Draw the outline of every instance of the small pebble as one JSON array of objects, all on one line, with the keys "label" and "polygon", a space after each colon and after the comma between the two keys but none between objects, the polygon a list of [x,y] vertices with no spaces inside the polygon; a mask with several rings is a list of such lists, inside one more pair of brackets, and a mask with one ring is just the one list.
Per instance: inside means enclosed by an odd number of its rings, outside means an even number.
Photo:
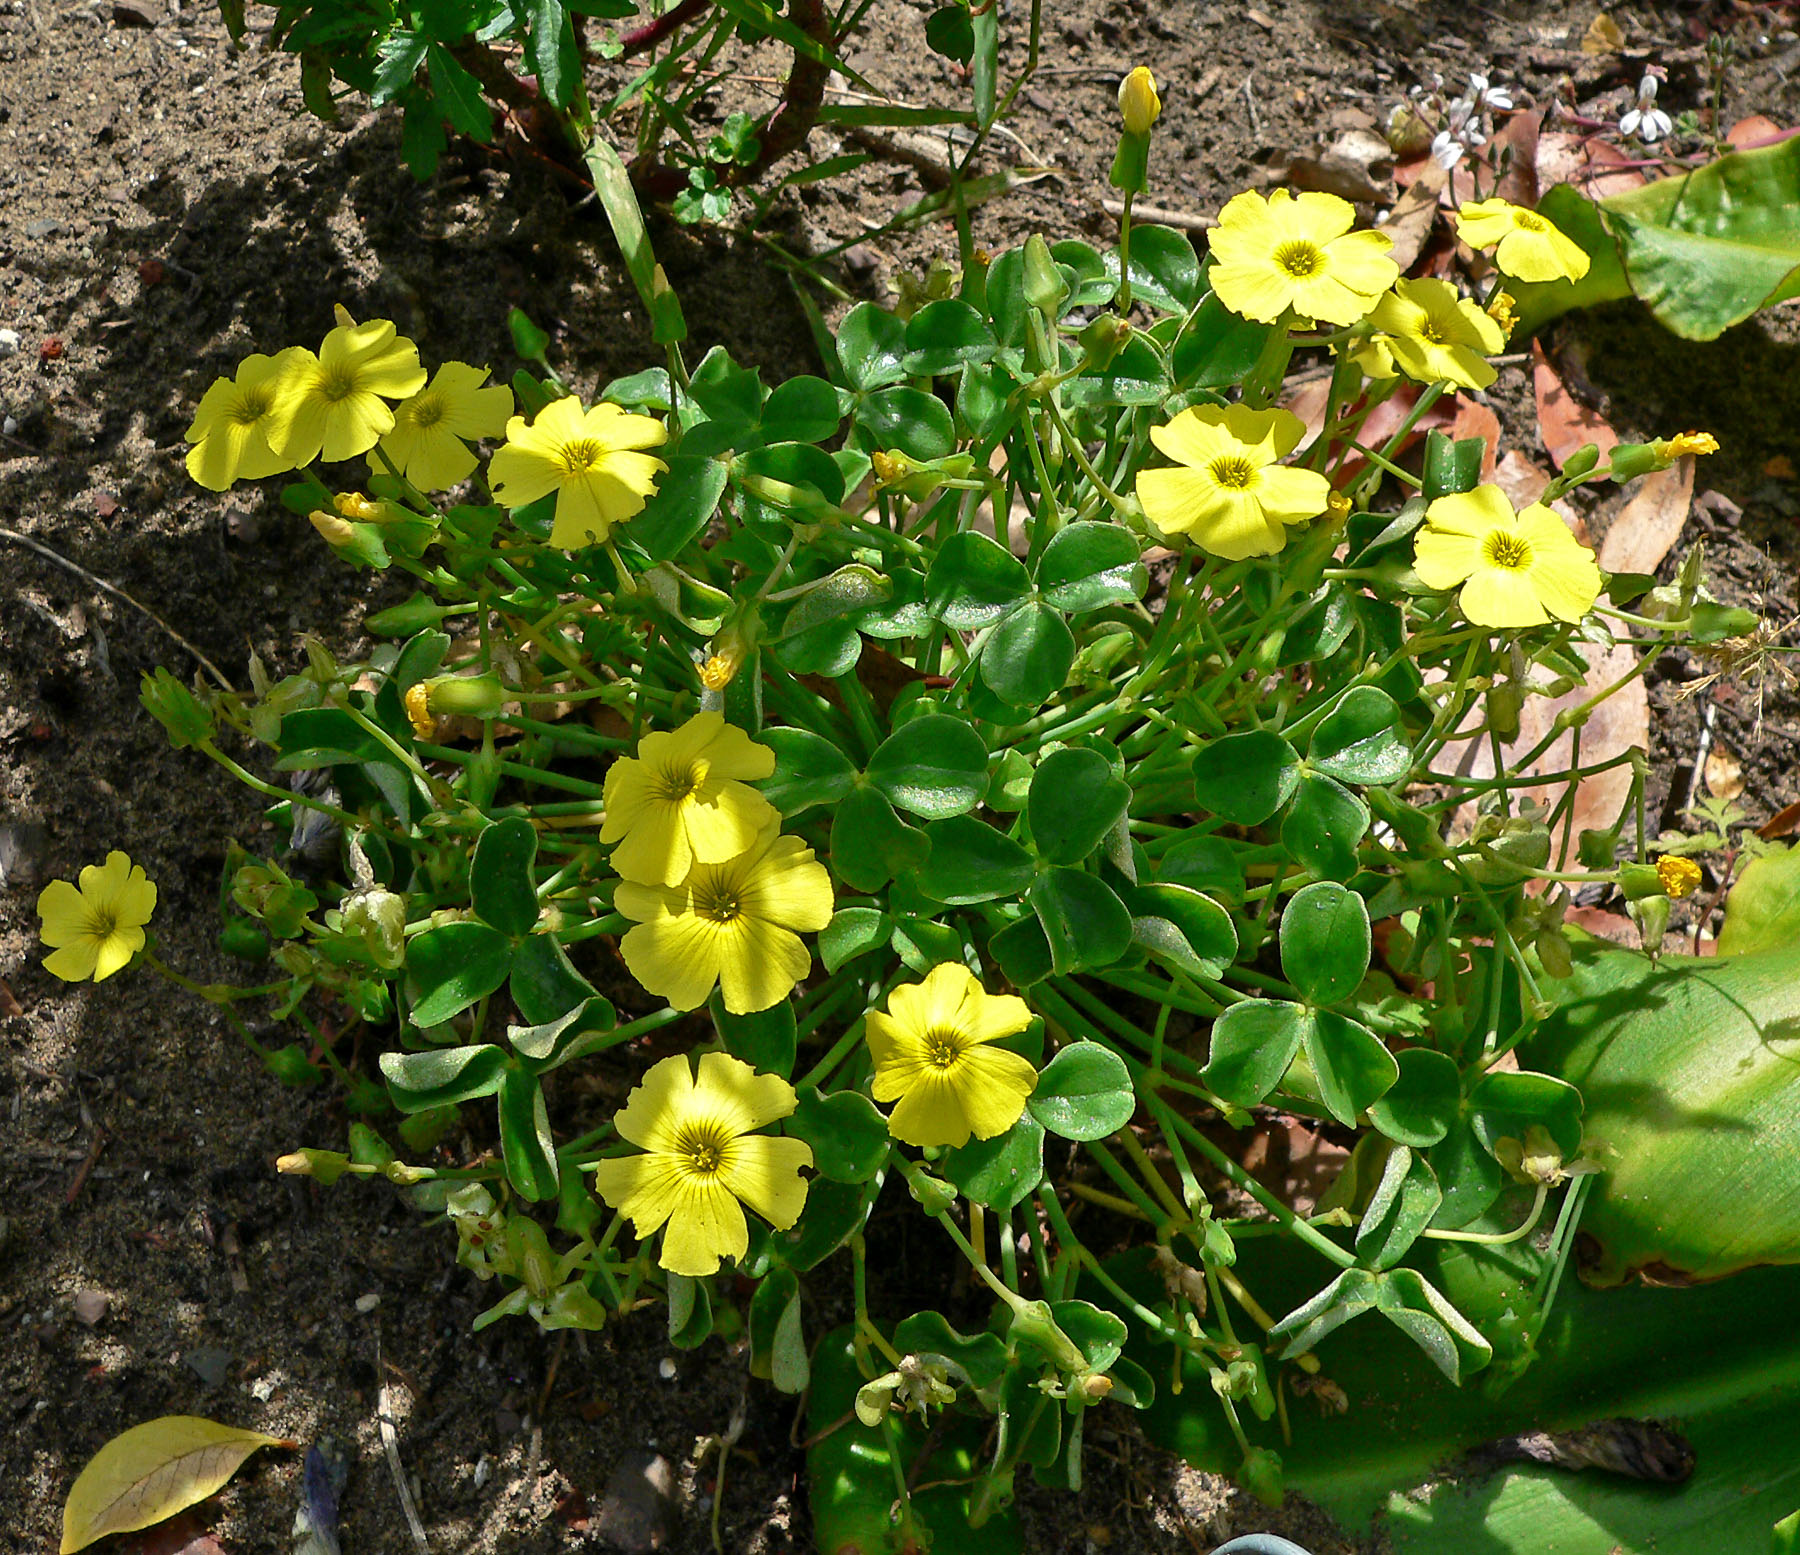
[{"label": "small pebble", "polygon": [[641,1452],[627,1452],[615,1467],[593,1520],[593,1528],[604,1545],[632,1555],[643,1555],[663,1549],[673,1538],[675,1522],[675,1474],[668,1458]]},{"label": "small pebble", "polygon": [[21,337],[18,331],[10,328],[0,328],[0,358],[14,354],[21,348]]},{"label": "small pebble", "polygon": [[52,235],[61,230],[62,224],[54,219],[42,219],[28,223],[25,228],[26,238],[35,239],[41,239]]},{"label": "small pebble", "polygon": [[11,436],[17,432],[19,424],[17,418],[9,415],[0,420],[0,435]]},{"label": "small pebble", "polygon": [[659,1364],[658,1371],[661,1378],[666,1381],[673,1381],[677,1374],[676,1363],[670,1358],[664,1358]]},{"label": "small pebble", "polygon": [[374,1311],[380,1306],[381,1298],[379,1294],[371,1292],[358,1297],[354,1303],[356,1311],[360,1314],[366,1315]]},{"label": "small pebble", "polygon": [[105,1317],[109,1306],[109,1298],[101,1290],[85,1289],[77,1294],[72,1303],[74,1314],[83,1325],[93,1327]]}]

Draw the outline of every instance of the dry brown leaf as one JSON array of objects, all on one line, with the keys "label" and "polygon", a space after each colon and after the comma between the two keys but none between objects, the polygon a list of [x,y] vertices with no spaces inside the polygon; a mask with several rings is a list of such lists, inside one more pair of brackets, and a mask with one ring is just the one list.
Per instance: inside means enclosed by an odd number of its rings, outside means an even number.
[{"label": "dry brown leaf", "polygon": [[1428,158],[1399,198],[1381,229],[1393,241],[1388,255],[1404,274],[1410,271],[1431,235],[1448,175],[1440,165]]},{"label": "dry brown leaf", "polygon": [[1791,834],[1800,827],[1800,801],[1783,807],[1758,829],[1757,835],[1764,840],[1774,840]]},{"label": "dry brown leaf", "polygon": [[1590,443],[1597,445],[1603,457],[1620,441],[1603,417],[1577,399],[1570,391],[1539,343],[1534,341],[1532,346],[1534,387],[1541,439],[1556,468],[1561,471],[1569,456]]},{"label": "dry brown leaf", "polygon": [[1459,397],[1455,416],[1447,432],[1452,439],[1461,440],[1479,437],[1485,442],[1479,478],[1484,483],[1492,481],[1495,475],[1498,444],[1501,429],[1498,418],[1492,410],[1476,401]]},{"label": "dry brown leaf", "polygon": [[1541,195],[1537,174],[1539,136],[1543,117],[1541,111],[1515,113],[1493,138],[1493,156],[1505,156],[1505,169],[1492,192],[1497,196],[1528,209],[1535,209]]},{"label": "dry brown leaf", "polygon": [[1638,482],[1633,495],[1610,524],[1599,552],[1599,563],[1607,572],[1653,574],[1678,540],[1691,509],[1695,474],[1695,459],[1689,455],[1667,469],[1651,473]]},{"label": "dry brown leaf", "polygon": [[228,1427],[198,1416],[164,1416],[129,1429],[108,1441],[78,1475],[65,1504],[60,1555],[70,1555],[105,1536],[151,1526],[218,1491],[252,1453],[264,1446],[295,1447],[296,1443],[259,1432]]},{"label": "dry brown leaf", "polygon": [[1734,149],[1745,150],[1767,145],[1788,137],[1792,132],[1784,131],[1776,122],[1761,114],[1746,117],[1734,124],[1727,133],[1726,139]]},{"label": "dry brown leaf", "polygon": [[1641,186],[1647,181],[1641,171],[1630,165],[1631,159],[1617,147],[1591,136],[1562,132],[1551,132],[1540,136],[1537,147],[1537,175],[1540,186],[1547,189],[1558,183],[1570,183],[1589,199],[1597,200]]},{"label": "dry brown leaf", "polygon": [[1618,52],[1624,47],[1625,37],[1621,28],[1606,12],[1600,12],[1593,19],[1582,40],[1580,47],[1582,53],[1589,55],[1604,55]]},{"label": "dry brown leaf", "polygon": [[1724,802],[1734,799],[1743,792],[1745,785],[1741,764],[1733,753],[1722,746],[1716,745],[1703,763],[1703,777],[1708,794]]}]

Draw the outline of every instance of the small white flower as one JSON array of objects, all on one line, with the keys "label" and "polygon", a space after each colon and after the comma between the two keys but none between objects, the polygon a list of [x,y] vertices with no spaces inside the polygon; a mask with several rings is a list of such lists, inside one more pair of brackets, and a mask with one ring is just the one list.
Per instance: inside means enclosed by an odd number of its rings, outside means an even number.
[{"label": "small white flower", "polygon": [[1510,87],[1491,85],[1489,77],[1484,73],[1471,73],[1469,80],[1469,99],[1477,109],[1509,111],[1514,105],[1514,100]]},{"label": "small white flower", "polygon": [[1435,162],[1446,171],[1454,170],[1467,153],[1468,148],[1461,140],[1452,136],[1449,130],[1438,132],[1431,144],[1431,154]]},{"label": "small white flower", "polygon": [[1673,126],[1669,115],[1656,106],[1659,83],[1655,75],[1646,73],[1641,79],[1637,91],[1635,105],[1625,113],[1619,122],[1620,133],[1627,136],[1635,135],[1648,145],[1671,134]]}]

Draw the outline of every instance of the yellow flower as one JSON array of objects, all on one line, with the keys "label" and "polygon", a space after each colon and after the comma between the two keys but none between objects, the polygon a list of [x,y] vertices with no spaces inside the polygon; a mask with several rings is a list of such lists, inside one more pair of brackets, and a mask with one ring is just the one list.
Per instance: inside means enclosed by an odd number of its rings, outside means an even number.
[{"label": "yellow flower", "polygon": [[1290,309],[1301,317],[1345,325],[1363,318],[1399,276],[1398,267],[1386,256],[1392,240],[1377,231],[1350,232],[1355,215],[1352,204],[1334,195],[1310,191],[1297,197],[1279,188],[1267,198],[1250,190],[1227,202],[1209,239],[1212,253],[1211,285],[1223,304],[1246,318],[1272,323]]},{"label": "yellow flower", "polygon": [[382,507],[359,492],[338,493],[333,500],[333,505],[339,515],[346,519],[361,522],[383,522],[386,516]]},{"label": "yellow flower", "polygon": [[798,933],[822,930],[832,917],[833,897],[828,873],[799,838],[779,834],[778,823],[770,823],[747,851],[724,863],[696,863],[677,887],[622,881],[615,892],[616,909],[638,923],[623,936],[620,949],[630,971],[647,990],[682,1010],[700,1007],[719,984],[728,1012],[754,1013],[780,1002],[810,970],[811,958]]},{"label": "yellow flower", "polygon": [[317,355],[300,347],[283,353],[283,368],[276,394],[270,443],[295,467],[321,456],[334,462],[364,454],[392,429],[395,415],[386,401],[409,398],[423,387],[427,378],[412,341],[398,336],[392,321],[374,320],[358,325],[341,306],[337,307],[338,324],[325,338]]},{"label": "yellow flower", "polygon": [[240,363],[234,378],[219,378],[208,388],[184,437],[192,446],[185,459],[189,474],[201,487],[222,492],[239,480],[256,480],[293,468],[293,461],[278,455],[268,440],[276,391],[287,355],[276,356],[253,354]]},{"label": "yellow flower", "polygon": [[79,888],[62,879],[50,882],[38,897],[37,910],[41,918],[40,940],[54,951],[43,963],[48,971],[66,981],[103,980],[124,967],[145,944],[144,926],[150,919],[156,906],[157,888],[123,851],[113,850],[103,866],[88,865],[80,871]]},{"label": "yellow flower", "polygon": [[1444,381],[1466,389],[1484,389],[1497,378],[1497,370],[1486,361],[1483,353],[1497,353],[1504,347],[1504,337],[1497,323],[1474,302],[1462,299],[1450,283],[1439,279],[1401,280],[1377,302],[1370,319],[1400,370],[1417,381],[1428,383]]},{"label": "yellow flower", "polygon": [[421,740],[432,740],[436,732],[436,719],[430,710],[429,703],[430,689],[426,682],[420,681],[409,687],[402,698],[404,709],[417,738]]},{"label": "yellow flower", "polygon": [[1189,533],[1207,552],[1231,560],[1276,553],[1286,543],[1286,527],[1314,518],[1327,510],[1331,486],[1322,473],[1279,465],[1304,434],[1304,425],[1296,415],[1281,409],[1254,410],[1234,405],[1189,407],[1164,426],[1150,429],[1153,443],[1181,467],[1139,472],[1135,489],[1147,517],[1164,534]]},{"label": "yellow flower", "polygon": [[1503,338],[1509,338],[1517,327],[1516,298],[1501,289],[1490,297],[1485,310],[1501,331]]},{"label": "yellow flower", "polygon": [[522,417],[511,417],[506,428],[507,442],[490,460],[489,475],[497,501],[514,510],[556,491],[557,498],[551,544],[570,550],[606,541],[612,529],[640,512],[668,465],[641,450],[662,446],[668,436],[665,426],[653,418],[631,414],[607,402],[586,410],[575,398],[562,398],[545,407],[529,426]]},{"label": "yellow flower", "polygon": [[989,995],[964,965],[945,962],[933,968],[923,982],[894,988],[885,1011],[870,1011],[866,1017],[866,1034],[875,1067],[873,1095],[878,1102],[898,1101],[888,1120],[891,1135],[913,1146],[962,1146],[973,1136],[984,1140],[1004,1133],[1017,1122],[1037,1081],[1036,1071],[1023,1056],[990,1044],[1024,1030],[1032,1019],[1029,1007],[1019,997]]},{"label": "yellow flower", "polygon": [[1499,199],[1463,203],[1456,217],[1459,237],[1475,250],[1496,246],[1495,263],[1504,274],[1529,282],[1545,282],[1559,279],[1578,280],[1588,272],[1589,258],[1583,250],[1549,220],[1535,212]]},{"label": "yellow flower", "polygon": [[716,711],[696,714],[674,733],[649,733],[639,742],[636,758],[618,758],[606,774],[604,796],[607,809],[599,840],[619,843],[611,862],[624,879],[648,885],[676,886],[686,878],[693,863],[721,864],[752,848],[765,827],[779,820],[773,805],[740,780],[770,777],[776,764],[773,749],[756,743]]},{"label": "yellow flower", "polygon": [[1147,67],[1140,66],[1135,68],[1124,78],[1119,89],[1118,99],[1126,133],[1137,136],[1147,135],[1160,116],[1162,105],[1153,74]]},{"label": "yellow flower", "polygon": [[1690,894],[1701,881],[1703,872],[1691,859],[1665,854],[1656,864],[1656,872],[1667,896],[1673,899],[1680,899]]},{"label": "yellow flower", "polygon": [[[441,365],[428,386],[395,407],[393,429],[380,439],[379,448],[410,483],[422,491],[444,491],[457,485],[473,472],[478,462],[466,441],[503,435],[514,406],[511,389],[497,385],[482,387],[487,371],[452,360]],[[386,468],[373,453],[369,460],[371,471],[380,473]]]},{"label": "yellow flower", "polygon": [[1703,456],[1718,452],[1719,445],[1715,437],[1707,433],[1691,431],[1678,434],[1662,442],[1662,455],[1671,463],[1685,456]]},{"label": "yellow flower", "polygon": [[659,1262],[669,1272],[698,1277],[716,1273],[722,1257],[741,1259],[748,1250],[748,1228],[741,1204],[747,1204],[779,1231],[793,1226],[803,1209],[808,1187],[799,1170],[814,1163],[807,1143],[753,1132],[795,1111],[796,1094],[787,1082],[719,1051],[700,1056],[697,1082],[684,1055],[673,1055],[652,1066],[614,1119],[618,1133],[645,1153],[598,1162],[595,1188],[607,1203],[630,1218],[641,1242],[666,1225]]},{"label": "yellow flower", "polygon": [[1516,514],[1501,489],[1491,485],[1439,498],[1430,505],[1416,540],[1415,572],[1429,589],[1461,588],[1459,603],[1466,618],[1477,625],[1495,628],[1521,628],[1544,624],[1553,617],[1568,622],[1580,621],[1598,597],[1603,582],[1592,551],[1578,543],[1562,520],[1547,506],[1535,503]]}]

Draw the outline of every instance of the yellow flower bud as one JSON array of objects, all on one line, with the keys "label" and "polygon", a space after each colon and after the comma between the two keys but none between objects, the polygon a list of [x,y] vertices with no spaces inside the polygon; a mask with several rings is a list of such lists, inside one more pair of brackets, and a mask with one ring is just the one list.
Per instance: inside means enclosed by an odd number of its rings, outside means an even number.
[{"label": "yellow flower bud", "polygon": [[1162,105],[1152,72],[1146,67],[1138,66],[1126,76],[1119,89],[1119,104],[1127,133],[1138,136],[1147,135],[1160,115]]},{"label": "yellow flower bud", "polygon": [[871,455],[871,464],[877,480],[881,485],[888,486],[896,484],[907,477],[915,467],[912,461],[906,455],[877,451]]},{"label": "yellow flower bud", "polygon": [[1702,871],[1691,859],[1666,854],[1657,861],[1656,872],[1668,897],[1679,899],[1689,895],[1701,881]]},{"label": "yellow flower bud", "polygon": [[1719,444],[1713,436],[1707,433],[1691,431],[1682,433],[1664,441],[1662,446],[1665,455],[1671,462],[1684,456],[1702,456],[1712,454],[1718,450]]},{"label": "yellow flower bud", "polygon": [[403,697],[403,705],[417,737],[429,740],[435,732],[435,720],[429,709],[429,688],[425,682],[417,682],[408,688]]},{"label": "yellow flower bud", "polygon": [[338,514],[347,519],[366,522],[379,521],[383,516],[381,507],[360,493],[351,492],[338,494],[333,501]]},{"label": "yellow flower bud", "polygon": [[355,533],[350,523],[336,514],[321,510],[314,510],[309,516],[310,522],[326,542],[334,546],[343,546],[354,540]]},{"label": "yellow flower bud", "polygon": [[1510,337],[1518,322],[1515,310],[1515,299],[1506,291],[1497,291],[1489,300],[1486,311],[1499,327],[1503,336]]}]

